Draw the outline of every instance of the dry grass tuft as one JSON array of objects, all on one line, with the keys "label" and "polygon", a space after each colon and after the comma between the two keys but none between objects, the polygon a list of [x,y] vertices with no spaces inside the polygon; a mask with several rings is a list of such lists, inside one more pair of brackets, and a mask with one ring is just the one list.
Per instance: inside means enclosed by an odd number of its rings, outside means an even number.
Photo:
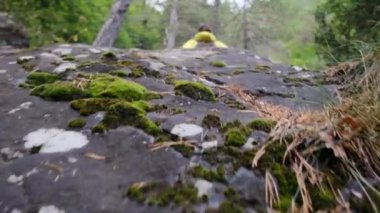
[{"label": "dry grass tuft", "polygon": [[[291,207],[293,212],[307,212],[314,211],[312,200],[309,193],[309,187],[318,187],[329,181],[326,174],[331,174],[348,177],[356,180],[362,186],[362,190],[370,202],[374,212],[379,212],[369,194],[376,194],[380,196],[380,192],[367,181],[370,178],[379,181],[380,167],[380,51],[362,58],[362,61],[342,63],[335,67],[328,69],[325,74],[327,78],[333,78],[342,84],[345,90],[342,94],[343,99],[339,105],[326,107],[323,112],[296,112],[286,108],[260,102],[257,97],[251,95],[238,86],[223,86],[224,89],[238,97],[264,117],[279,121],[270,134],[270,141],[258,150],[252,162],[252,167],[260,166],[260,160],[265,154],[265,150],[274,143],[285,143],[287,148],[281,163],[291,168],[297,179],[299,193],[303,205]],[[277,200],[277,189],[274,185],[274,178],[266,171],[266,200],[270,209]],[[334,193],[338,204],[337,209],[331,212],[345,211],[350,212],[349,205],[344,199],[339,190],[330,184],[331,189]],[[326,154],[326,150],[332,151],[330,155],[319,158],[322,152]],[[329,159],[333,161],[334,166],[323,162]],[[368,193],[369,189],[373,193]]]}]

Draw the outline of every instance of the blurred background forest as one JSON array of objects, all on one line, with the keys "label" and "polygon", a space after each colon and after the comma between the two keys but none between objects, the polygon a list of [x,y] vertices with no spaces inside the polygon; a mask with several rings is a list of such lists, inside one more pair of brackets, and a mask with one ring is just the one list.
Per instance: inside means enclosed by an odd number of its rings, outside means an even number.
[{"label": "blurred background forest", "polygon": [[[301,66],[312,69],[321,69],[327,64],[340,62],[349,59],[360,57],[362,53],[376,46],[380,39],[380,5],[377,0],[225,0],[133,0],[126,14],[126,18],[115,45],[119,48],[161,49],[166,47],[168,34],[170,26],[170,17],[173,11],[173,3],[177,5],[176,9],[179,26],[175,38],[175,46],[179,47],[196,32],[199,23],[208,23],[213,27],[217,37],[231,47],[243,48],[269,58],[276,62]],[[109,0],[0,0],[0,11],[9,13],[25,26],[29,37],[31,46],[36,47],[56,43],[92,43],[105,20],[114,1]]]}]

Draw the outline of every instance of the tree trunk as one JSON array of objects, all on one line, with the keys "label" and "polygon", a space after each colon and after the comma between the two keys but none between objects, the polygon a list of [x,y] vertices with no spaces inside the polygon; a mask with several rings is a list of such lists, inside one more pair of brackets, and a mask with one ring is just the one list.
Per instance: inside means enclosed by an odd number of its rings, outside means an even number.
[{"label": "tree trunk", "polygon": [[95,46],[112,47],[118,35],[123,22],[125,14],[130,4],[130,0],[115,0],[115,3],[113,4],[112,9],[108,18],[102,27],[98,34],[96,39],[93,44]]},{"label": "tree trunk", "polygon": [[248,27],[247,12],[248,4],[248,0],[244,0],[243,15],[243,47],[244,49],[248,49],[249,48],[248,45],[249,41],[248,32]]},{"label": "tree trunk", "polygon": [[215,0],[214,4],[213,13],[213,30],[216,35],[218,35],[220,32],[220,17],[219,15],[220,11],[220,7],[221,1],[219,0]]},{"label": "tree trunk", "polygon": [[172,3],[170,18],[169,22],[169,26],[167,30],[166,47],[167,49],[171,49],[175,47],[176,41],[176,36],[178,28],[178,1],[180,0],[173,0]]}]

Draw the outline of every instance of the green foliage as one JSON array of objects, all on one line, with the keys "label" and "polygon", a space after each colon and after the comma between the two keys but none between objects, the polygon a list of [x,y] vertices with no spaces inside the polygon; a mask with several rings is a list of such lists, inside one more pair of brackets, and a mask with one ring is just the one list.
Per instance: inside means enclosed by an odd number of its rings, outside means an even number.
[{"label": "green foliage", "polygon": [[[54,43],[92,43],[96,37],[99,30],[107,17],[114,0],[94,0],[92,1],[84,0],[2,0],[0,3],[0,11],[5,11],[16,17],[26,28],[31,41],[31,46],[41,46]],[[134,1],[131,5],[127,13],[125,22],[121,29],[116,45],[118,47],[126,48],[135,47],[146,49],[158,48],[162,42],[162,34],[163,30],[160,23],[161,19],[160,13],[142,1]]]},{"label": "green foliage", "polygon": [[370,50],[372,46],[380,41],[380,33],[379,4],[377,0],[344,0],[340,1],[328,0],[324,0],[318,7],[315,15],[319,26],[315,39],[316,42],[319,48],[318,50],[328,62],[339,62],[349,59],[361,57],[360,51],[366,50]]}]

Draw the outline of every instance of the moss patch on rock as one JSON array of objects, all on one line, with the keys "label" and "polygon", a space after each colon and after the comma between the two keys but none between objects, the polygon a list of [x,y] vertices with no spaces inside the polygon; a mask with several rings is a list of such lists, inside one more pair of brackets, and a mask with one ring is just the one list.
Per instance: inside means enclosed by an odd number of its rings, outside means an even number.
[{"label": "moss patch on rock", "polygon": [[220,117],[216,114],[215,113],[212,113],[208,114],[203,118],[202,122],[202,126],[206,128],[217,127],[215,128],[220,128],[221,126],[221,121]]},{"label": "moss patch on rock", "polygon": [[132,185],[124,195],[130,199],[141,203],[153,206],[166,206],[170,204],[174,204],[176,206],[186,206],[204,202],[206,199],[199,198],[197,189],[193,186],[180,183],[177,183],[173,186],[168,185],[170,184],[159,182],[153,182],[151,183],[140,184],[142,183]]},{"label": "moss patch on rock", "polygon": [[43,72],[35,71],[33,72],[32,72],[27,76],[26,81],[25,83],[30,85],[33,86],[37,86],[48,83],[52,83],[57,81],[61,78],[58,75],[46,72]]},{"label": "moss patch on rock", "polygon": [[216,67],[221,67],[219,68],[223,67],[226,67],[227,65],[224,61],[220,60],[214,60],[216,61],[212,61],[211,60],[210,65]]},{"label": "moss patch on rock", "polygon": [[254,130],[259,130],[267,132],[270,132],[272,128],[274,128],[277,122],[265,119],[256,119],[252,121],[246,126]]},{"label": "moss patch on rock", "polygon": [[115,99],[101,98],[88,98],[86,99],[79,99],[71,101],[70,105],[73,109],[78,110],[80,114],[85,116],[93,114],[99,111],[105,111],[109,105],[111,105],[119,101],[120,100]]},{"label": "moss patch on rock", "polygon": [[97,124],[96,126],[92,127],[92,133],[99,133],[101,134],[106,132],[107,131],[107,127],[103,124]]},{"label": "moss patch on rock", "polygon": [[241,146],[245,144],[248,138],[248,137],[245,132],[238,128],[232,128],[228,130],[225,137],[225,141],[226,145],[231,146]]},{"label": "moss patch on rock", "polygon": [[86,120],[82,118],[76,118],[78,119],[73,119],[69,121],[68,126],[70,128],[83,128],[86,124]]},{"label": "moss patch on rock", "polygon": [[136,106],[131,103],[125,101],[121,101],[108,107],[107,112],[102,122],[109,128],[115,128],[122,125],[130,125],[143,130],[148,133],[153,135],[157,135],[161,133],[161,131],[153,121],[146,117],[146,112],[142,109]]},{"label": "moss patch on rock", "polygon": [[207,169],[201,166],[196,166],[192,168],[191,168],[189,172],[189,173],[195,177],[204,179],[209,181],[224,182],[226,181],[224,177],[224,168],[223,166],[219,166],[215,171]]},{"label": "moss patch on rock", "polygon": [[179,81],[176,81],[175,86],[175,91],[177,94],[187,96],[195,100],[215,101],[215,95],[211,88],[199,82],[194,82],[183,80]]},{"label": "moss patch on rock", "polygon": [[189,158],[193,156],[194,152],[194,148],[189,146],[184,145],[180,144],[182,145],[176,145],[172,146],[176,151],[181,153],[184,157]]},{"label": "moss patch on rock", "polygon": [[58,81],[50,84],[44,84],[34,88],[31,92],[31,95],[38,96],[39,96],[47,100],[60,101],[68,101],[81,98],[88,96],[86,92],[79,88],[71,82]]},{"label": "moss patch on rock", "polygon": [[145,87],[137,83],[120,78],[113,76],[105,74],[99,74],[89,83],[88,88],[89,94],[93,97],[105,97],[114,98],[125,99],[129,101],[134,101],[143,99],[148,91]]}]

